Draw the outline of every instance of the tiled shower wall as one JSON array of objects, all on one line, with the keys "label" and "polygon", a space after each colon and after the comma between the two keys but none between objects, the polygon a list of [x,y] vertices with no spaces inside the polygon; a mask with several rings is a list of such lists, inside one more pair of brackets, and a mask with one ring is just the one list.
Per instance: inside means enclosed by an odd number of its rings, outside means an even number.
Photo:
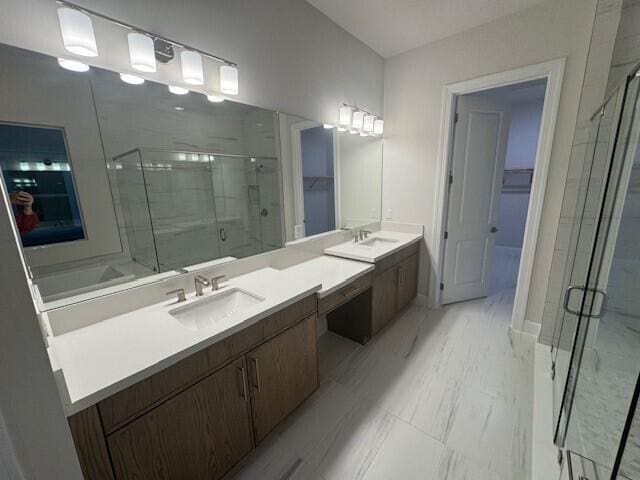
[{"label": "tiled shower wall", "polygon": [[[589,167],[595,145],[595,133],[591,127],[591,117],[605,99],[614,50],[618,43],[616,38],[623,8],[626,2],[622,0],[600,0],[597,7],[578,114],[569,164],[561,213],[557,234],[541,327],[539,342],[551,345],[553,340],[557,319],[561,318],[559,309],[564,293],[565,278],[571,273],[573,254],[577,246],[571,244],[573,228],[582,211],[578,201],[581,183],[584,179],[585,167]],[[576,268],[586,268],[586,265],[575,265]]]}]

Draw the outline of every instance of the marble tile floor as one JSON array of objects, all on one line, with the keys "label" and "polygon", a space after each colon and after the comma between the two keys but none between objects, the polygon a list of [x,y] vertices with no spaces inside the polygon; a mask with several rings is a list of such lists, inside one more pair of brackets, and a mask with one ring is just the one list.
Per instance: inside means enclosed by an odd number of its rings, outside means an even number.
[{"label": "marble tile floor", "polygon": [[531,471],[534,337],[510,333],[509,325],[513,291],[507,291],[482,299],[451,305],[438,310],[430,310],[414,304],[407,308],[398,319],[364,347],[327,332],[319,340],[321,386],[309,399],[259,445],[227,478],[235,480],[379,480],[383,479],[470,480],[529,480]]}]

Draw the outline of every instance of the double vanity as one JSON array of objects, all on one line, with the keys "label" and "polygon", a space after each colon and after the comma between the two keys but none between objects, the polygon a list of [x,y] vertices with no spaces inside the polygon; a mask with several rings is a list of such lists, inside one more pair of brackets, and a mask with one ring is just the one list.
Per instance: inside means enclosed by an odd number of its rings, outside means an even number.
[{"label": "double vanity", "polygon": [[167,300],[74,329],[51,325],[49,330],[66,332],[49,338],[49,352],[66,398],[67,417],[86,479],[221,478],[319,387],[317,336],[325,317],[327,330],[364,344],[389,323],[417,294],[420,234],[380,231],[361,241],[349,241],[330,246],[314,257],[283,268],[266,267],[235,276],[222,283],[207,281],[203,271],[193,280],[200,285],[191,293],[171,292]]}]

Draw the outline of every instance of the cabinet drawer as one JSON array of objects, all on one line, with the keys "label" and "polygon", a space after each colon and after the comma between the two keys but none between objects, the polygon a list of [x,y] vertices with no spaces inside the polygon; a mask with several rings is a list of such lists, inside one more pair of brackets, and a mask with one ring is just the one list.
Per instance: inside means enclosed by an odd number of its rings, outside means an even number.
[{"label": "cabinet drawer", "polygon": [[271,336],[315,312],[315,294],[309,296],[247,328],[201,351],[196,353],[102,401],[98,405],[106,434],[111,433],[168,398],[194,383],[239,355],[245,353]]},{"label": "cabinet drawer", "polygon": [[321,299],[318,299],[318,315],[323,315],[358,295],[360,293],[370,287],[372,283],[372,277],[371,272],[358,278],[349,284],[343,287],[339,290]]},{"label": "cabinet drawer", "polygon": [[382,274],[390,268],[399,263],[406,258],[419,252],[419,242],[416,242],[389,256],[384,258],[375,264],[375,268],[374,272],[376,276]]}]

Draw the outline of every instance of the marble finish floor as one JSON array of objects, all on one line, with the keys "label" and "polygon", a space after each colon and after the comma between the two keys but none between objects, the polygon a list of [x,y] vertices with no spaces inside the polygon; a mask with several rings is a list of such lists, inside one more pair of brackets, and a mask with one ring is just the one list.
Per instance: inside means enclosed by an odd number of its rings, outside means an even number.
[{"label": "marble finish floor", "polygon": [[364,347],[327,332],[319,340],[321,386],[301,407],[263,441],[227,478],[237,480],[379,480],[383,479],[492,480],[530,480],[531,463],[534,337],[509,333],[513,291],[508,291],[483,299],[456,304],[434,311],[414,304],[404,311],[397,320]]}]

